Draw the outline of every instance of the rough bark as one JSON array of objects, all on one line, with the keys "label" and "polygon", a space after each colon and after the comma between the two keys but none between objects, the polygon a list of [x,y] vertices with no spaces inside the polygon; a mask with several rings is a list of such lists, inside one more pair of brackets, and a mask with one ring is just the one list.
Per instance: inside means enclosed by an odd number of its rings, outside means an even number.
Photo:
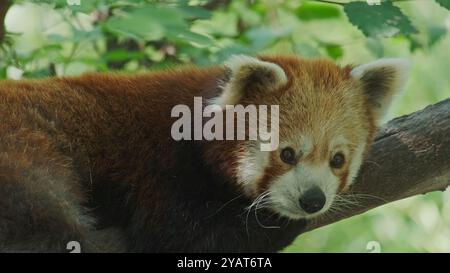
[{"label": "rough bark", "polygon": [[428,193],[432,191],[445,190],[450,184],[450,99],[447,99],[415,113],[397,118],[386,124],[379,132],[369,155],[364,163],[357,179],[347,195],[347,199],[358,202],[338,212],[328,213],[319,219],[309,222],[303,232],[311,230],[364,212],[379,206],[415,195]]}]

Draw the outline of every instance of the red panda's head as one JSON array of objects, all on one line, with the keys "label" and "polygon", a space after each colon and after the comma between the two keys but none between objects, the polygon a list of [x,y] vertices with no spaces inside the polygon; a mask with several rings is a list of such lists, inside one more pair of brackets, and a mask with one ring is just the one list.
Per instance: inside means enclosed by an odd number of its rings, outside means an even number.
[{"label": "red panda's head", "polygon": [[233,148],[233,175],[237,183],[249,197],[256,200],[281,215],[295,219],[316,216],[330,208],[337,194],[345,190],[354,180],[371,143],[375,131],[386,113],[393,98],[402,88],[408,75],[409,65],[407,61],[400,59],[384,59],[356,67],[340,67],[329,60],[306,60],[295,57],[263,57],[255,58],[241,55],[233,57],[225,64],[230,74],[221,95],[213,100],[216,105],[279,105],[279,146],[273,151],[261,151],[252,139],[241,142]]}]

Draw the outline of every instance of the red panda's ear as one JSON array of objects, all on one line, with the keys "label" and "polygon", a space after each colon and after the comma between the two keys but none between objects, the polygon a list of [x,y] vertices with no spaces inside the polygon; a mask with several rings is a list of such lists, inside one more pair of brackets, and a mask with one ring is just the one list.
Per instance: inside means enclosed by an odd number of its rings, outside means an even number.
[{"label": "red panda's ear", "polygon": [[395,96],[401,92],[408,78],[410,69],[410,63],[407,59],[393,58],[389,58],[387,59],[381,59],[370,63],[355,67],[350,73],[352,77],[360,81],[362,85],[364,93],[368,100],[370,106],[375,117],[376,121],[379,125],[389,109],[389,107]]},{"label": "red panda's ear", "polygon": [[259,60],[259,59],[243,55],[234,55],[224,64],[229,71],[230,75],[229,79],[225,85],[223,92],[216,102],[218,105],[231,105],[238,104],[242,97],[248,92],[270,91],[278,89],[287,83],[287,77],[285,71],[278,65],[274,63]]}]

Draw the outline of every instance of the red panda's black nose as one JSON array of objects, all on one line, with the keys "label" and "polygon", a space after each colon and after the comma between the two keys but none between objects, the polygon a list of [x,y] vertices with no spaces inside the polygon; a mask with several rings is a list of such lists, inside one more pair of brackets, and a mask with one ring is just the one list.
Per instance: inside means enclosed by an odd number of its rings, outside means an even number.
[{"label": "red panda's black nose", "polygon": [[310,214],[317,212],[321,210],[325,204],[326,200],[326,198],[322,190],[317,187],[312,187],[314,188],[309,189],[300,197],[299,202],[301,208],[306,212]]}]

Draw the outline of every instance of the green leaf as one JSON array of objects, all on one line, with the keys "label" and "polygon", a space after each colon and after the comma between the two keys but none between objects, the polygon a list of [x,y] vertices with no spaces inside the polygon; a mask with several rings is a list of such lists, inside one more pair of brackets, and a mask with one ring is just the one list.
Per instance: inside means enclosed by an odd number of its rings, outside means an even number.
[{"label": "green leaf", "polygon": [[201,34],[186,30],[181,30],[174,33],[174,36],[171,36],[174,40],[187,41],[195,43],[202,46],[208,46],[212,44],[212,39],[209,37]]},{"label": "green leaf", "polygon": [[216,59],[217,57],[216,63],[221,63],[228,59],[231,55],[236,54],[254,54],[251,49],[243,45],[235,43],[227,47],[222,49],[216,53]]},{"label": "green leaf", "polygon": [[121,49],[117,49],[119,50],[115,50],[105,53],[103,57],[106,61],[115,61],[113,62],[123,61],[134,60],[143,58],[145,55],[144,53],[135,51],[128,51]]},{"label": "green leaf", "polygon": [[428,46],[430,47],[437,43],[438,41],[444,37],[447,32],[447,28],[440,26],[429,26],[427,30],[428,30]]},{"label": "green leaf", "polygon": [[52,74],[50,70],[45,68],[43,69],[41,69],[32,71],[28,71],[24,72],[23,76],[26,78],[42,78],[52,76]]},{"label": "green leaf", "polygon": [[435,1],[443,7],[449,10],[450,10],[450,0],[437,0]]},{"label": "green leaf", "polygon": [[158,40],[164,37],[165,32],[163,27],[160,23],[155,20],[148,20],[142,12],[133,11],[125,15],[117,15],[110,18],[105,24],[106,29],[110,32],[129,38],[140,40]]},{"label": "green leaf", "polygon": [[411,52],[415,52],[416,50],[421,49],[424,47],[423,43],[418,39],[414,37],[410,36],[409,35],[408,39],[410,42],[410,50]]},{"label": "green leaf", "polygon": [[353,2],[344,5],[344,10],[350,22],[361,30],[365,36],[372,37],[391,37],[399,34],[408,35],[417,32],[416,28],[411,23],[408,17],[402,13],[400,9],[393,5],[391,1],[385,1],[378,5],[369,5],[365,2]]},{"label": "green leaf", "polygon": [[121,13],[111,17],[106,23],[106,28],[111,32],[120,34],[126,37],[137,39],[150,41],[153,40],[161,40],[169,32],[179,31],[181,29],[187,29],[188,27],[187,23],[179,15],[179,11],[175,8],[167,6],[147,5],[145,6],[131,9],[127,13],[123,14]]},{"label": "green leaf", "polygon": [[342,46],[337,44],[327,44],[324,46],[328,56],[329,56],[334,59],[338,59],[343,56],[344,51],[343,50]]},{"label": "green leaf", "polygon": [[59,43],[68,42],[75,43],[86,42],[95,41],[101,38],[102,37],[102,33],[100,29],[101,28],[96,27],[91,30],[87,31],[81,30],[74,28],[72,28],[72,35],[70,36],[65,36],[58,34],[49,34],[47,37],[48,40],[55,43]]},{"label": "green leaf", "polygon": [[276,41],[280,39],[288,36],[292,33],[292,29],[289,27],[284,27],[276,28],[268,26],[261,26],[261,27],[250,29],[245,35],[251,42],[252,46],[256,49],[262,49],[268,46]]},{"label": "green leaf", "polygon": [[263,16],[258,12],[254,9],[254,8],[256,4],[250,5],[246,5],[248,4],[244,1],[233,1],[231,7],[232,12],[236,13],[241,21],[240,23],[245,26],[257,26],[262,24],[261,20]]},{"label": "green leaf", "polygon": [[318,51],[316,46],[313,46],[309,44],[303,43],[298,43],[300,44],[296,44],[294,47],[295,52],[300,55],[306,57],[317,57],[321,56],[320,52]]},{"label": "green leaf", "polygon": [[95,29],[89,31],[79,30],[74,28],[73,31],[73,35],[72,42],[88,42],[95,41],[101,38],[102,37],[102,33],[100,29],[97,27],[93,28]]},{"label": "green leaf", "polygon": [[225,37],[233,37],[238,35],[238,31],[237,27],[238,23],[238,17],[236,13],[228,13],[220,11],[217,11],[212,14],[211,20],[200,20],[196,21],[193,28],[199,32],[208,34],[212,36]]},{"label": "green leaf", "polygon": [[[88,14],[94,10],[95,10],[97,4],[96,2],[98,1],[91,1],[93,0],[88,1],[82,0],[77,1],[73,1],[69,4],[70,3],[66,0],[67,4],[66,2],[65,6],[70,8],[72,11],[73,12],[79,12],[83,13]],[[79,1],[79,6],[78,4]]]},{"label": "green leaf", "polygon": [[0,79],[6,79],[7,77],[7,68],[6,66],[4,67],[0,67]]},{"label": "green leaf", "polygon": [[199,6],[179,5],[178,9],[185,19],[208,19],[212,16],[211,12]]},{"label": "green leaf", "polygon": [[45,45],[31,52],[26,56],[22,56],[22,60],[27,63],[33,61],[37,59],[48,59],[54,56],[59,56],[63,48],[60,44],[56,43],[57,44],[51,44]]},{"label": "green leaf", "polygon": [[338,7],[331,5],[319,3],[310,2],[306,2],[303,4],[295,10],[295,13],[299,19],[306,21],[316,19],[326,19],[340,17],[341,13]]},{"label": "green leaf", "polygon": [[25,0],[18,1],[16,0],[15,3],[17,4],[21,4],[29,2],[37,4],[47,4],[54,5],[55,8],[63,8],[68,6],[67,0],[33,0],[23,1]]},{"label": "green leaf", "polygon": [[62,35],[58,34],[49,34],[47,37],[48,40],[55,43],[61,43],[69,41],[71,41],[71,39]]},{"label": "green leaf", "polygon": [[378,58],[380,58],[384,56],[384,48],[383,43],[379,40],[381,39],[371,38],[369,37],[367,40],[366,45],[369,50]]}]

